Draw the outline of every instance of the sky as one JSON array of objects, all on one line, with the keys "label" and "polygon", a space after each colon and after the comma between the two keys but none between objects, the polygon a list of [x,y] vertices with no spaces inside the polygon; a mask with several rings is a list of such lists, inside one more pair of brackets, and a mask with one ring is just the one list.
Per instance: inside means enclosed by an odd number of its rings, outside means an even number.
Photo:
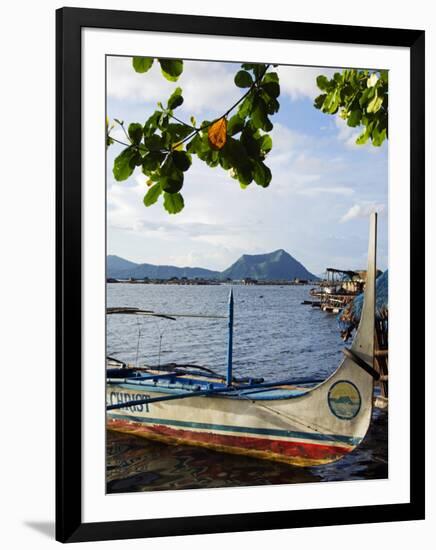
[{"label": "sky", "polygon": [[[124,147],[116,144],[109,147],[107,157],[107,252],[135,262],[197,267],[223,270],[244,254],[260,254],[284,248],[314,274],[322,274],[327,267],[363,270],[366,266],[369,212],[379,212],[378,267],[385,270],[388,263],[388,142],[377,148],[369,144],[360,147],[354,143],[360,129],[348,127],[339,116],[324,114],[313,107],[313,99],[321,93],[316,86],[316,75],[334,73],[332,69],[308,67],[280,66],[275,69],[279,74],[281,90],[279,112],[271,117],[273,147],[265,162],[272,171],[271,185],[265,189],[253,183],[245,190],[220,167],[211,168],[194,156],[192,168],[186,173],[182,192],[185,202],[184,211],[171,216],[163,209],[162,200],[146,209],[142,199],[147,190],[146,178],[139,169],[125,182],[115,182],[112,173],[113,160]],[[157,62],[146,74],[138,74],[132,68],[131,57],[107,57],[107,115],[111,121],[115,118],[125,121],[126,126],[131,122],[145,122],[160,101],[164,104],[177,85],[183,89],[184,102],[174,114],[187,122],[193,115],[197,121],[215,119],[228,109],[245,92],[234,85],[233,77],[240,68],[240,63],[185,61],[183,74],[176,83],[169,82],[161,74]],[[125,141],[120,128],[113,128],[111,135]]]}]

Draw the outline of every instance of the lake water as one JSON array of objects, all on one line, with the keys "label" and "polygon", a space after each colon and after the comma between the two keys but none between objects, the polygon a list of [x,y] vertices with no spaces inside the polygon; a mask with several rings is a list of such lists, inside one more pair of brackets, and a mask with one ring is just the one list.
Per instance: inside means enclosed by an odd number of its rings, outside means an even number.
[{"label": "lake water", "polygon": [[[341,358],[342,343],[335,318],[301,303],[308,296],[308,286],[273,286],[237,285],[233,287],[234,293],[234,336],[233,355],[234,375],[241,376],[247,375],[280,378],[287,378],[295,376],[314,376],[324,378],[334,370]],[[138,363],[159,364],[159,346],[161,342],[160,362],[194,363],[212,368],[222,374],[226,373],[227,331],[227,319],[205,319],[179,318],[175,321],[161,319],[154,317],[132,317],[115,315],[108,317],[107,346],[108,354],[135,364],[138,340],[138,327],[140,331]],[[137,307],[157,312],[226,315],[229,290],[228,285],[208,286],[193,286],[138,284],[108,284],[107,305]]]},{"label": "lake water", "polygon": [[[200,448],[165,445],[126,435],[107,432],[107,492],[116,492],[252,485],[318,481],[385,478],[387,474],[387,413],[375,409],[372,426],[363,444],[355,451],[337,463],[315,468],[300,468],[244,457],[225,455]],[[233,370],[234,376],[248,376],[281,379],[296,377],[323,379],[336,369],[342,357],[343,344],[335,317],[300,303],[308,297],[308,286],[244,286],[234,285],[234,320]],[[107,354],[133,364],[157,365],[171,362],[196,364],[208,367],[222,374],[226,373],[227,323],[225,319],[179,318],[175,321],[158,318],[114,315],[107,320]],[[207,286],[191,285],[107,284],[107,307],[127,306],[167,313],[227,315],[229,285]]]}]

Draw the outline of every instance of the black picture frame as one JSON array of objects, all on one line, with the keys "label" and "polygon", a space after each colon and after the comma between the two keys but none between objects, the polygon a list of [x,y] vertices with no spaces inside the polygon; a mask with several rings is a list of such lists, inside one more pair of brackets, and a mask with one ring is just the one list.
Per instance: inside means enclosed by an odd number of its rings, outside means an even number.
[{"label": "black picture frame", "polygon": [[410,137],[411,247],[411,319],[424,319],[423,279],[424,275],[424,179],[425,175],[424,156],[425,32],[417,30],[348,26],[149,13],[70,8],[61,8],[56,12],[56,81],[57,139],[56,162],[57,196],[57,247],[56,274],[57,322],[56,439],[56,540],[63,542],[71,542],[275,529],[301,527],[386,522],[424,519],[424,431],[424,336],[423,323],[411,323],[410,390],[410,503],[394,504],[206,516],[82,523],[81,415],[80,400],[82,382],[78,365],[81,349],[82,290],[81,286],[82,258],[81,199],[81,31],[84,27],[263,38],[291,40],[409,47],[411,67],[410,89],[411,131]]}]

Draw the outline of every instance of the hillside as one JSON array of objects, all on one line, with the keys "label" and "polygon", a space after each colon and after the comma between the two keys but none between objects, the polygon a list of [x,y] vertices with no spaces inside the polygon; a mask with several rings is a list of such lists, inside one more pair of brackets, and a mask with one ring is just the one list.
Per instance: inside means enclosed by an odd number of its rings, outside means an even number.
[{"label": "hillside", "polygon": [[251,278],[261,280],[292,280],[296,278],[303,279],[316,279],[316,276],[311,273],[299,262],[284,250],[281,249],[267,254],[253,255],[244,255],[222,273],[222,277],[226,278],[235,279]]},{"label": "hillside", "polygon": [[144,263],[142,264],[134,263],[114,255],[107,255],[107,277],[112,278],[129,279],[127,278],[143,279],[147,277],[151,279],[168,279],[172,277],[203,278],[211,279],[219,277],[220,273],[216,271],[201,268],[189,267],[181,267],[165,265],[156,265]]},{"label": "hillside", "polygon": [[118,256],[114,255],[107,255],[107,276],[113,278],[120,278],[129,277],[129,275],[125,276],[125,274],[136,268],[139,264],[126,260]]},{"label": "hillside", "polygon": [[107,276],[111,278],[126,279],[130,278],[139,279],[169,279],[174,277],[183,278],[227,279],[240,280],[246,278],[262,280],[292,280],[296,278],[303,279],[316,279],[317,277],[311,273],[299,262],[284,250],[280,249],[271,253],[258,255],[243,255],[233,264],[222,272],[196,267],[179,267],[167,265],[138,264],[113,255],[107,256]]}]

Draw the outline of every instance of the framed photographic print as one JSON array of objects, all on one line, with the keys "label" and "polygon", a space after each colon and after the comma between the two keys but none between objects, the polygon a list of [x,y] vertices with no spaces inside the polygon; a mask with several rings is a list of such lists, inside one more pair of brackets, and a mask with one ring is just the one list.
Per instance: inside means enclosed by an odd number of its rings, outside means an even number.
[{"label": "framed photographic print", "polygon": [[419,519],[424,518],[424,287],[424,31],[65,8],[57,11],[57,537],[66,542]]}]

